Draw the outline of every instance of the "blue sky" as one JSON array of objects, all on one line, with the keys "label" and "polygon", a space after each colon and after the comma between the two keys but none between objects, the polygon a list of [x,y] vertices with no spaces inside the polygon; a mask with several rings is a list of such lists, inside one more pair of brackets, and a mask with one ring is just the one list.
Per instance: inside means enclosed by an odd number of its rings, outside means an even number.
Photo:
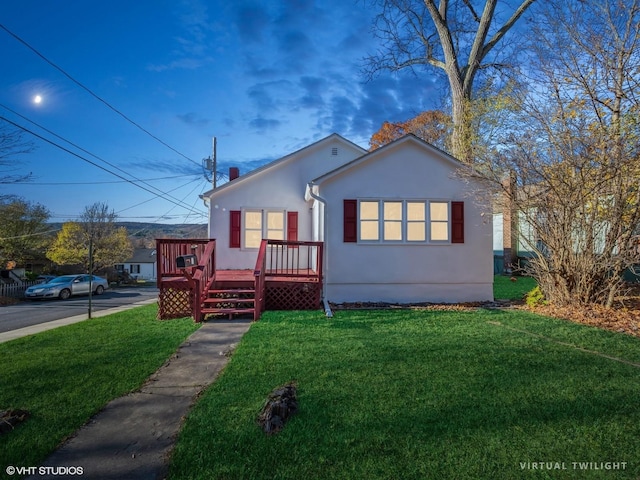
[{"label": "blue sky", "polygon": [[[241,174],[336,132],[366,148],[370,137],[385,120],[404,120],[441,103],[445,93],[441,82],[426,76],[384,74],[368,82],[362,73],[363,57],[380,47],[371,33],[372,2],[361,0],[276,0],[272,1],[152,0],[93,2],[82,0],[25,0],[0,3],[0,49],[3,53],[0,81],[0,115],[50,141],[26,134],[35,147],[33,152],[14,159],[14,173],[33,172],[32,182],[0,186],[0,194],[14,194],[49,207],[52,221],[74,220],[90,203],[106,202],[122,220],[173,223],[206,223],[206,210],[198,195],[212,187],[203,174],[200,161],[211,154],[212,137],[216,135],[219,170],[226,172],[229,166],[239,166]],[[64,151],[50,143],[57,143],[77,155]],[[36,95],[43,97],[40,104],[33,102]],[[33,48],[25,46],[6,29]]]}]

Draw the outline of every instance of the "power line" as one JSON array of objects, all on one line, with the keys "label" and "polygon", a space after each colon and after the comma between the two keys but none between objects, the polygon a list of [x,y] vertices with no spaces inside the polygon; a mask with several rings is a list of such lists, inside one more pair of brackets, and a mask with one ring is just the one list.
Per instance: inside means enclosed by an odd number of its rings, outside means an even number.
[{"label": "power line", "polygon": [[12,240],[16,239],[27,238],[38,236],[45,235],[52,233],[57,232],[61,230],[60,228],[55,228],[57,229],[53,229],[45,231],[40,232],[21,235],[9,237],[0,238],[0,241]]},{"label": "power line", "polygon": [[[48,133],[85,153],[131,177],[135,180],[144,184],[162,194],[157,196],[163,197],[166,193],[154,186],[149,184],[143,180],[139,179],[116,165],[113,164],[94,154],[61,136],[21,114],[13,110],[0,102],[0,106],[17,116],[25,120]],[[144,190],[149,191],[138,185],[131,180],[127,179],[93,163],[83,157],[78,157],[122,179],[127,182],[144,189]],[[58,145],[37,134],[14,123],[18,127],[60,148]],[[173,197],[169,195],[169,197],[176,201],[181,201]],[[5,117],[0,117],[8,121]]]},{"label": "power line", "polygon": [[[121,168],[94,154],[74,143],[21,114],[1,103],[0,106],[1,107],[41,129],[59,139],[65,142],[83,152],[91,156],[117,170],[131,177],[135,180],[144,184],[151,188],[152,188],[164,195],[166,193],[154,186],[149,184],[133,175],[127,172]],[[139,186],[130,180],[126,179],[124,180],[137,186]],[[170,196],[172,198],[177,201],[180,201],[174,197]],[[123,177],[116,175],[120,178],[124,178]],[[114,173],[104,169],[110,173]],[[33,132],[29,131],[31,133],[35,135]]]},{"label": "power line", "polygon": [[145,133],[158,142],[187,160],[201,167],[201,165],[197,162],[180,152],[150,132],[99,96],[90,89],[73,77],[63,69],[46,57],[36,49],[29,44],[2,24],[0,24],[0,27],[17,40],[50,65],[57,70],[74,83],[130,123]]},{"label": "power line", "polygon": [[[190,205],[177,203],[177,199],[173,200],[162,195],[163,192],[160,194],[148,189],[141,185],[137,184],[133,181],[98,164],[88,159],[77,153],[70,150],[39,134],[0,115],[0,119],[3,120],[19,129],[36,137],[58,148],[63,151],[72,155],[96,167],[121,179],[156,196],[188,210],[191,209]],[[74,144],[58,136],[61,139],[74,146]],[[92,154],[90,154],[96,158],[100,158]],[[204,215],[204,211],[200,213]],[[109,163],[103,160],[105,163]]]},{"label": "power line", "polygon": [[[18,184],[26,186],[54,186],[77,185],[92,185],[115,184],[128,183],[127,181],[121,180],[116,180],[114,181],[101,181],[91,182],[87,181],[79,182],[38,182],[24,181],[14,182],[16,181],[6,182],[0,181],[0,184],[11,184],[13,185]],[[138,181],[147,182],[152,181],[165,180],[188,177],[200,177],[200,174],[186,174],[184,175],[175,175],[163,177],[158,177],[147,179],[143,179]]]},{"label": "power line", "polygon": [[[119,215],[119,213],[144,204],[149,202],[153,200],[153,198],[149,199],[148,199],[136,204],[123,209],[115,213]],[[191,181],[186,183],[172,189],[167,192],[168,193],[182,188],[194,182],[195,181]]]}]

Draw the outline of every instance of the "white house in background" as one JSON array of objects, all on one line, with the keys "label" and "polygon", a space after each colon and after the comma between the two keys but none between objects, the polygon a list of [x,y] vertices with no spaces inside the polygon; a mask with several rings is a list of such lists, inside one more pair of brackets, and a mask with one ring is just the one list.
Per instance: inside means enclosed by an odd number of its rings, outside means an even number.
[{"label": "white house in background", "polygon": [[114,265],[116,270],[122,272],[127,272],[132,277],[139,280],[156,280],[157,276],[156,259],[156,250],[149,248],[136,248],[132,257],[128,259],[123,263]]},{"label": "white house in background", "polygon": [[216,239],[217,269],[253,269],[261,238],[293,240],[323,241],[325,245],[324,270],[324,298],[333,302],[463,302],[493,300],[492,224],[489,206],[485,208],[469,195],[470,186],[455,174],[463,165],[442,151],[411,134],[370,153],[335,133],[313,144],[242,176],[235,169],[230,174],[231,181],[201,196],[209,208],[209,236]]}]

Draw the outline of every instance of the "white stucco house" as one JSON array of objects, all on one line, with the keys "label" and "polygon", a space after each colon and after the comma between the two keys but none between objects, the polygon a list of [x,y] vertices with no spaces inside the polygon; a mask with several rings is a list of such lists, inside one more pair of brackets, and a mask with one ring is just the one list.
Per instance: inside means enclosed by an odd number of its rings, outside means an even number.
[{"label": "white stucco house", "polygon": [[240,177],[236,168],[230,171],[231,181],[201,195],[209,209],[209,237],[216,239],[217,269],[253,269],[261,238],[324,242],[324,298],[332,302],[444,302],[449,303],[493,300],[492,217],[490,207],[482,204],[469,192],[477,190],[457,174],[463,165],[448,154],[410,134],[371,153],[337,134],[331,135]]},{"label": "white stucco house", "polygon": [[136,248],[131,258],[127,259],[124,263],[114,265],[117,271],[128,273],[133,278],[140,280],[156,280],[157,276],[156,253],[156,249],[146,248]]}]

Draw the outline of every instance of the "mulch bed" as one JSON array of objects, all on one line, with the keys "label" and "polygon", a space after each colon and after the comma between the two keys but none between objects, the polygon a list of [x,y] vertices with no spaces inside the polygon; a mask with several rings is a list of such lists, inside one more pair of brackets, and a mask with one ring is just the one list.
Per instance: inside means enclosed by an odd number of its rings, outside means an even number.
[{"label": "mulch bed", "polygon": [[609,309],[599,306],[582,306],[560,307],[548,305],[531,308],[522,301],[497,300],[493,302],[484,302],[453,304],[440,304],[426,303],[404,304],[377,302],[360,302],[336,304],[329,304],[333,310],[398,309],[412,309],[442,311],[474,311],[480,308],[507,308],[520,309],[551,317],[557,318],[621,333],[632,335],[640,338],[640,285],[632,289],[624,296],[617,299],[616,305]]},{"label": "mulch bed", "polygon": [[640,309],[624,307],[614,307],[609,309],[599,306],[579,307],[559,307],[548,305],[546,306],[541,306],[531,309],[525,306],[522,308],[547,316],[558,318],[617,332],[631,335],[640,338]]}]

